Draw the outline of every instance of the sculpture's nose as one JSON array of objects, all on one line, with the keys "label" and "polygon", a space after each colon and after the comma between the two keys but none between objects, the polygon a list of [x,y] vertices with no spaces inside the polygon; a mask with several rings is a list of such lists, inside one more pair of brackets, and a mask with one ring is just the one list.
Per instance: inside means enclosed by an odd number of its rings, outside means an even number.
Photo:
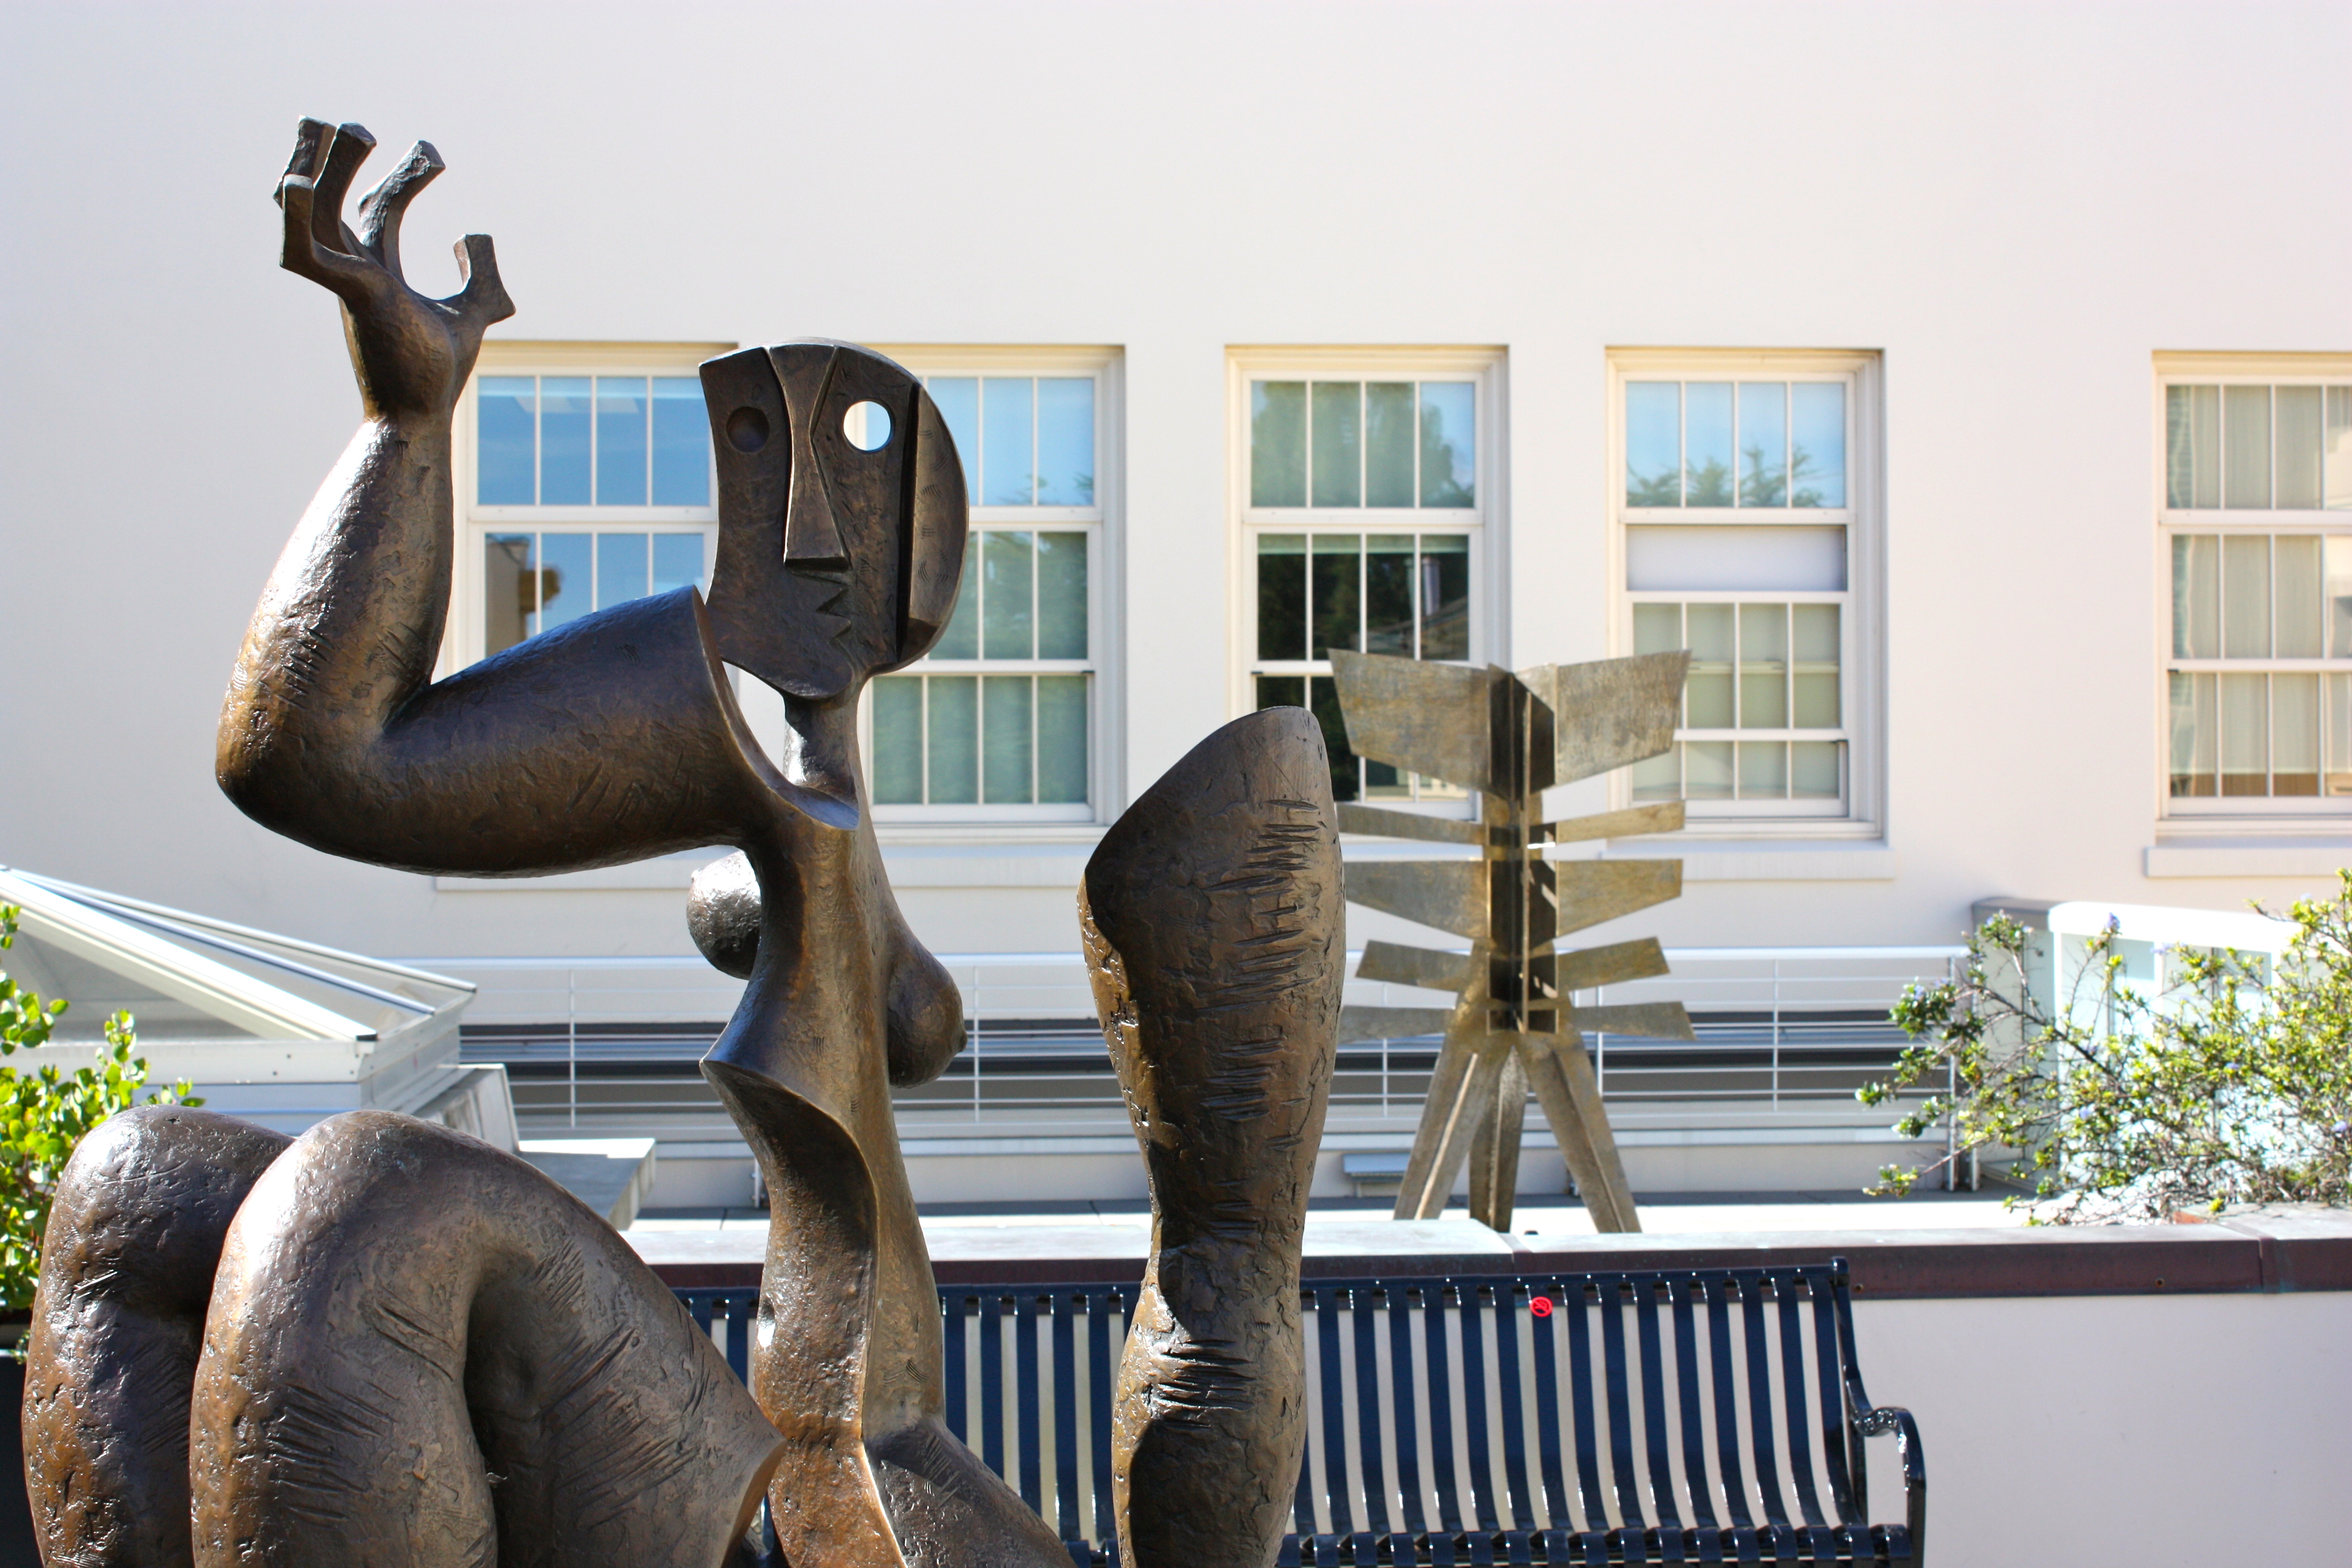
[{"label": "sculpture's nose", "polygon": [[784,558],[789,567],[812,572],[845,570],[849,563],[841,531],[837,524],[822,468],[816,460],[809,418],[793,419],[793,449],[786,517]]}]

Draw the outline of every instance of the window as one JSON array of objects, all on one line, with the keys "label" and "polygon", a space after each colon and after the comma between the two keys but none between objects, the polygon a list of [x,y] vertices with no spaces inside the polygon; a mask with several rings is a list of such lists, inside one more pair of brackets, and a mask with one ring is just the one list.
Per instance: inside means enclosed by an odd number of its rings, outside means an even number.
[{"label": "window", "polygon": [[594,610],[686,586],[706,586],[716,529],[715,479],[698,363],[732,345],[542,344],[488,343],[460,416],[458,604],[446,648],[452,667],[488,657]]},{"label": "window", "polygon": [[1105,355],[1003,354],[995,363],[956,364],[948,352],[897,351],[918,371],[952,433],[963,462],[973,521],[957,605],[937,646],[916,666],[872,682],[867,710],[872,795],[880,819],[901,821],[1092,821],[1106,793],[1100,779],[1105,660]]},{"label": "window", "polygon": [[1624,787],[1633,802],[1685,798],[1695,824],[1712,818],[1753,831],[1775,823],[1865,822],[1870,812],[1864,761],[1868,608],[1860,591],[1874,555],[1874,521],[1867,481],[1871,359],[1863,356],[1807,354],[1722,356],[1659,353],[1613,356],[1619,479],[1611,486],[1623,583],[1622,646],[1636,655],[1687,648],[1693,655],[1675,748],[1630,770]]},{"label": "window", "polygon": [[2164,669],[2168,716],[2165,787],[2168,816],[2295,816],[2352,806],[2352,363],[2296,356],[2252,361],[2169,355],[2159,362],[2163,467],[2161,522],[2171,599]]},{"label": "window", "polygon": [[1495,354],[1391,355],[1368,353],[1292,357],[1236,355],[1235,395],[1242,423],[1238,487],[1243,536],[1246,706],[1303,705],[1318,715],[1330,755],[1335,799],[1466,803],[1463,789],[1356,757],[1348,747],[1331,675],[1331,648],[1464,663],[1487,657],[1486,521],[1493,502],[1481,429],[1491,430],[1499,362]]}]

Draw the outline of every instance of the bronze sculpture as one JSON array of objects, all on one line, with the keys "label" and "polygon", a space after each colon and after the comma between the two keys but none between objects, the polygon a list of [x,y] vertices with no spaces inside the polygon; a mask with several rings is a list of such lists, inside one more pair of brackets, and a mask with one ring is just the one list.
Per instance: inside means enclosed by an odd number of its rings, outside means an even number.
[{"label": "bronze sculpture", "polygon": [[[958,993],[895,905],[866,808],[855,714],[865,681],[922,656],[954,605],[968,523],[961,466],[940,411],[904,369],[853,345],[815,341],[730,353],[702,367],[719,479],[720,542],[709,599],[691,587],[602,610],[434,682],[453,552],[451,416],[487,326],[512,312],[485,236],[461,241],[466,287],[445,301],[409,289],[399,261],[401,217],[443,164],[423,142],[360,205],[357,233],[339,217],[368,134],[306,120],[280,187],[285,266],[338,295],[366,418],[288,544],[253,618],[221,715],[218,782],[249,816],[325,852],[415,871],[538,875],[713,844],[740,851],[700,880],[690,916],[697,943],[750,984],[703,1067],[761,1163],[772,1215],[747,1395],[662,1286],[597,1218],[523,1165],[460,1136],[374,1112],[332,1118],[285,1148],[194,1119],[124,1126],[127,1176],[96,1160],[69,1168],[59,1213],[115,1194],[130,1228],[168,1229],[203,1194],[178,1267],[213,1283],[149,1324],[108,1319],[106,1278],[67,1247],[44,1262],[27,1436],[79,1422],[80,1449],[50,1446],[30,1477],[52,1563],[749,1562],[746,1525],[760,1500],[787,1560],[881,1567],[1066,1563],[1061,1542],[942,1423],[938,1301],[892,1121],[889,1088],[936,1077],[963,1040]],[[1303,1436],[1296,1296],[1299,1222],[1329,1073],[1342,946],[1336,845],[1320,741],[1303,716],[1257,715],[1220,731],[1112,832],[1088,875],[1100,960],[1127,977],[1102,994],[1165,1226],[1153,1318],[1129,1364],[1120,1520],[1139,1564],[1222,1539],[1221,1562],[1265,1563]],[[783,694],[791,742],[772,759],[752,739],[728,684],[731,666]],[[100,1394],[118,1372],[189,1396],[186,1423],[138,1426]],[[1154,925],[1173,867],[1194,880],[1197,951]],[[877,450],[847,440],[844,415],[864,401],[884,406],[894,436]]]}]

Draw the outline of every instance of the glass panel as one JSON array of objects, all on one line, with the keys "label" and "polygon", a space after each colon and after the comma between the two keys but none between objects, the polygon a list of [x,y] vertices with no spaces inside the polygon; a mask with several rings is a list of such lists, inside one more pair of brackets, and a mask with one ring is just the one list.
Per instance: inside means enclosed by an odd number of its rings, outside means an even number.
[{"label": "glass panel", "polygon": [[1633,764],[1630,773],[1632,798],[1637,802],[1673,800],[1680,795],[1680,747],[1675,747],[1665,752]]},{"label": "glass panel", "polygon": [[1685,384],[1685,503],[1691,507],[1727,507],[1733,505],[1733,386],[1727,383],[1690,383]]},{"label": "glass panel", "polygon": [[2352,509],[2352,387],[2329,387],[2326,391],[2325,448],[2325,506],[2329,510]]},{"label": "glass panel", "polygon": [[1087,605],[1087,535],[1078,531],[1039,531],[1035,537],[1037,554],[1038,658],[1083,658],[1087,657],[1088,637]]},{"label": "glass panel", "polygon": [[528,376],[504,377],[484,376],[478,385],[478,505],[530,505],[535,501],[535,379]]},{"label": "glass panel", "polygon": [[2185,385],[2166,386],[2167,507],[2179,510],[2194,506],[2197,458],[2190,405],[2194,389]]},{"label": "glass panel", "polygon": [[648,591],[650,540],[645,533],[601,533],[595,537],[596,575],[595,606],[600,609],[644,597]]},{"label": "glass panel", "polygon": [[2322,541],[2316,536],[2280,535],[2273,539],[2275,657],[2283,658],[2315,658],[2323,657]]},{"label": "glass panel", "polygon": [[1792,638],[1793,727],[1801,729],[1834,729],[1842,723],[1840,694],[1840,606],[1833,605],[1799,605],[1791,607]]},{"label": "glass panel", "polygon": [[2319,679],[2318,675],[2281,673],[2271,676],[2273,709],[2272,794],[2280,796],[2315,796],[2319,794],[2320,736]]},{"label": "glass panel", "polygon": [[1339,383],[1318,382],[1312,384],[1311,435],[1312,457],[1312,504],[1318,507],[1357,507],[1361,503],[1361,384],[1353,382]]},{"label": "glass panel", "polygon": [[955,606],[940,637],[929,657],[935,658],[966,659],[979,658],[980,609],[982,566],[976,558],[988,534],[976,530],[969,538]]},{"label": "glass panel", "polygon": [[2217,535],[2175,535],[2173,539],[2173,657],[2179,658],[2210,658],[2220,657],[2220,548]]},{"label": "glass panel", "polygon": [[1739,607],[1740,656],[1739,660],[1740,727],[1779,729],[1788,725],[1787,668],[1788,648],[1788,606],[1780,605],[1744,605]]},{"label": "glass panel", "polygon": [[1847,506],[1847,459],[1845,441],[1845,384],[1841,382],[1803,382],[1791,384],[1791,506],[1842,509]]},{"label": "glass panel", "polygon": [[1421,505],[1425,508],[1468,508],[1475,505],[1475,384],[1465,382],[1426,382],[1419,384],[1421,419]]},{"label": "glass panel", "polygon": [[872,684],[872,797],[877,805],[915,805],[922,803],[922,679],[914,677],[896,676],[877,679]]},{"label": "glass panel", "polygon": [[603,506],[647,505],[647,449],[649,419],[646,377],[597,377],[595,387],[596,447],[596,504]]},{"label": "glass panel", "polygon": [[2328,658],[2352,658],[2352,537],[2330,536],[2323,540],[2323,575],[2328,632]]},{"label": "glass panel", "polygon": [[1420,657],[1428,659],[1466,659],[1469,656],[1470,556],[1468,537],[1456,534],[1423,534],[1420,536]]},{"label": "glass panel", "polygon": [[982,679],[984,703],[982,735],[983,803],[993,805],[1026,805],[1032,801],[1033,677],[1024,676],[988,676]]},{"label": "glass panel", "polygon": [[1371,383],[1366,384],[1366,505],[1373,507],[1408,508],[1414,505],[1414,388],[1411,383]]},{"label": "glass panel", "polygon": [[1369,799],[1411,800],[1413,793],[1409,774],[1402,774],[1392,765],[1367,759],[1362,761],[1364,798]]},{"label": "glass panel", "polygon": [[593,535],[586,532],[548,532],[541,534],[541,613],[532,633],[545,632],[587,614],[593,609]]},{"label": "glass panel", "polygon": [[1083,804],[1088,799],[1087,732],[1088,725],[1087,679],[1085,675],[1041,676],[1036,679],[1037,800],[1042,804]]},{"label": "glass panel", "polygon": [[1625,504],[1630,507],[1677,507],[1681,505],[1680,384],[1670,382],[1629,382],[1624,385],[1627,464]]},{"label": "glass panel", "polygon": [[2222,541],[2223,588],[2223,656],[2230,658],[2271,657],[2269,541],[2268,536],[2226,536]]},{"label": "glass panel", "polygon": [[1034,383],[1030,378],[987,377],[982,380],[982,475],[978,504],[1022,506],[1034,504]]},{"label": "glass panel", "polygon": [[533,534],[489,534],[485,541],[484,609],[484,652],[487,657],[516,645],[528,636],[537,611],[537,578]]},{"label": "glass panel", "polygon": [[1260,676],[1255,679],[1256,706],[1260,710],[1273,706],[1306,707],[1305,676]]},{"label": "glass panel", "polygon": [[1727,800],[1733,798],[1733,743],[1728,742],[1694,742],[1684,744],[1685,795],[1689,800]]},{"label": "glass panel", "polygon": [[541,451],[540,505],[591,505],[591,377],[544,377],[541,379]]},{"label": "glass panel", "polygon": [[1254,507],[1303,506],[1306,501],[1306,384],[1302,382],[1252,382],[1251,503]]},{"label": "glass panel", "polygon": [[1841,765],[1842,742],[1801,742],[1790,744],[1790,797],[1806,800],[1835,800],[1842,796]]},{"label": "glass panel", "polygon": [[2271,504],[2270,387],[2264,386],[2231,386],[2223,388],[2224,474],[2226,505],[2232,509],[2267,509]]},{"label": "glass panel", "polygon": [[977,498],[980,493],[975,470],[981,450],[980,435],[979,382],[977,377],[934,377],[925,384],[956,447],[963,471],[968,496]]},{"label": "glass panel", "polygon": [[2221,795],[2262,795],[2267,794],[2268,737],[2268,706],[2265,676],[2231,674],[2220,677],[2221,718]]},{"label": "glass panel", "polygon": [[1311,542],[1312,618],[1309,658],[1327,659],[1332,647],[1358,651],[1360,629],[1360,534],[1313,535]]},{"label": "glass panel", "polygon": [[928,703],[926,731],[928,768],[928,798],[930,804],[978,804],[978,680],[971,676],[933,677],[926,679]]},{"label": "glass panel", "polygon": [[1304,659],[1307,656],[1307,558],[1305,535],[1259,534],[1257,541],[1257,633],[1256,658],[1262,660]]},{"label": "glass panel", "polygon": [[1037,443],[1040,505],[1084,507],[1095,505],[1095,384],[1092,377],[1042,377],[1037,380]]},{"label": "glass panel", "polygon": [[661,594],[689,586],[702,585],[706,539],[698,533],[662,533],[652,536],[652,593]]},{"label": "glass panel", "polygon": [[2315,386],[2281,386],[2274,388],[2276,428],[2275,453],[2276,508],[2315,510],[2322,505],[2322,389]]},{"label": "glass panel", "polygon": [[1308,706],[1318,721],[1325,739],[1335,802],[1354,801],[1360,799],[1359,762],[1348,743],[1344,722],[1333,679],[1327,676],[1308,677]]},{"label": "glass panel", "polygon": [[982,658],[1028,659],[1035,657],[1032,598],[1033,538],[1027,531],[989,530],[982,532]]},{"label": "glass panel", "polygon": [[1697,730],[1733,728],[1734,721],[1734,607],[1728,605],[1691,605],[1686,607],[1686,628],[1692,661],[1685,687],[1686,727]]},{"label": "glass panel", "polygon": [[2199,509],[2217,509],[2221,503],[2221,388],[2212,384],[2186,388],[2189,395],[2186,416],[2190,457],[2189,473],[2192,499],[2188,504]]},{"label": "glass panel", "polygon": [[2170,759],[2170,794],[2174,798],[2208,797],[2215,795],[2218,729],[2216,708],[2216,679],[2213,675],[2174,672],[2169,675]]},{"label": "glass panel", "polygon": [[1413,593],[1415,567],[1415,542],[1413,535],[1370,535],[1366,553],[1366,618],[1364,652],[1410,658],[1416,656]]},{"label": "glass panel", "polygon": [[1674,651],[1681,647],[1680,607],[1675,604],[1637,604],[1633,607],[1634,654],[1642,655]]},{"label": "glass panel", "polygon": [[651,482],[652,504],[659,506],[708,507],[710,503],[709,430],[702,390],[698,377],[656,377],[652,379],[652,422]]},{"label": "glass panel", "polygon": [[2325,677],[2326,795],[2337,797],[2352,795],[2352,676],[2331,674]]},{"label": "glass panel", "polygon": [[1626,525],[1627,587],[1633,591],[1748,590],[1843,591],[1847,584],[1846,529],[1838,525],[1785,527],[1769,523],[1742,523],[1717,526],[1667,523]]},{"label": "glass panel", "polygon": [[1741,799],[1784,799],[1787,795],[1787,745],[1781,742],[1743,742],[1738,744],[1738,794]]},{"label": "glass panel", "polygon": [[1787,384],[1779,383],[1741,383],[1738,391],[1738,433],[1740,461],[1739,505],[1746,507],[1786,507],[1788,500],[1787,470]]}]

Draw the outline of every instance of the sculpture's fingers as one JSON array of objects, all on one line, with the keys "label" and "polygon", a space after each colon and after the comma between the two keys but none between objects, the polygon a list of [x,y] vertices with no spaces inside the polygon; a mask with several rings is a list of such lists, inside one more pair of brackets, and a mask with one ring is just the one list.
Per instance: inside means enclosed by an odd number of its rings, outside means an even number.
[{"label": "sculpture's fingers", "polygon": [[322,163],[315,178],[311,206],[311,230],[319,245],[325,249],[356,253],[358,241],[342,223],[341,216],[351,184],[359,167],[373,149],[374,140],[364,128],[350,122],[336,127],[328,142]]},{"label": "sculpture's fingers", "polygon": [[491,237],[486,235],[467,235],[455,247],[464,288],[446,302],[478,330],[511,317],[516,310],[500,279]]},{"label": "sculpture's fingers", "polygon": [[445,164],[430,142],[416,142],[396,167],[362,197],[359,208],[359,242],[366,252],[396,279],[403,278],[399,254],[400,228],[406,206],[413,198],[444,171]]},{"label": "sculpture's fingers", "polygon": [[281,183],[278,198],[283,213],[280,264],[284,268],[325,286],[348,300],[357,300],[372,269],[367,262],[320,244],[315,237],[314,206],[316,193],[311,180],[289,176]]},{"label": "sculpture's fingers", "polygon": [[299,121],[295,145],[280,178],[280,197],[284,181],[294,178],[315,181],[327,138],[332,128],[324,121],[306,117]]}]

